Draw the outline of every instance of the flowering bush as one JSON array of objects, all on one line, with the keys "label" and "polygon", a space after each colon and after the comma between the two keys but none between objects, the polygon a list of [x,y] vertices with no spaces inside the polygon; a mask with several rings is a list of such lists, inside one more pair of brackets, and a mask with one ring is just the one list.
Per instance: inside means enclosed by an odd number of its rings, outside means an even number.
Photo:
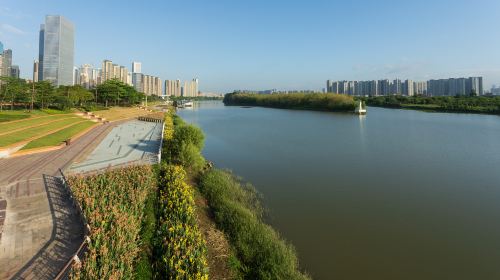
[{"label": "flowering bush", "polygon": [[206,256],[207,254],[205,242],[202,237],[197,225],[195,210],[194,193],[193,188],[185,182],[186,173],[181,166],[162,165],[160,175],[160,213],[158,234],[159,236],[157,247],[160,251],[158,255],[162,257],[157,259],[156,269],[158,278],[177,279],[208,279],[208,268]]},{"label": "flowering bush", "polygon": [[141,227],[141,223],[144,212],[144,203],[149,193],[156,190],[157,183],[155,174],[151,166],[133,166],[84,177],[79,175],[68,178],[68,182],[76,198],[79,202],[88,221],[91,231],[90,237],[91,241],[88,247],[88,251],[82,265],[73,267],[72,279],[129,279],[133,278],[134,265],[139,251],[139,234]]}]

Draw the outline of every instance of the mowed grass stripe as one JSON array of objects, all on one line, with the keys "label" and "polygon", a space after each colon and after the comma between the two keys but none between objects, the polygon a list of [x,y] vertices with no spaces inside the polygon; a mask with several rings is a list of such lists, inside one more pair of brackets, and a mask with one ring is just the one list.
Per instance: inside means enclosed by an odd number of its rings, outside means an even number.
[{"label": "mowed grass stripe", "polygon": [[32,141],[22,148],[22,150],[37,148],[43,147],[56,146],[60,144],[64,141],[70,138],[84,130],[96,124],[95,122],[89,121],[84,121],[74,125],[56,132],[51,134],[37,139]]},{"label": "mowed grass stripe", "polygon": [[27,114],[8,114],[0,113],[0,123],[6,122],[15,121],[28,118],[31,116]]},{"label": "mowed grass stripe", "polygon": [[35,125],[37,125],[49,122],[53,120],[63,119],[68,118],[75,117],[75,115],[50,115],[52,116],[37,117],[28,119],[21,121],[17,121],[12,123],[8,123],[10,122],[0,124],[0,133],[3,133],[15,130],[22,128],[26,128]]},{"label": "mowed grass stripe", "polygon": [[0,147],[6,146],[32,138],[36,136],[41,135],[73,123],[79,122],[84,119],[76,117],[74,118],[67,118],[41,126],[31,128],[24,130],[11,133],[12,134],[2,135],[0,138]]},{"label": "mowed grass stripe", "polygon": [[50,123],[59,121],[63,119],[76,118],[81,119],[81,117],[75,116],[68,116],[67,118],[51,119],[46,121],[42,123],[37,124],[25,127],[21,126],[22,127],[18,128],[8,131],[0,131],[0,137],[7,134],[11,134],[16,132],[23,131],[35,128],[36,127],[50,124]]}]

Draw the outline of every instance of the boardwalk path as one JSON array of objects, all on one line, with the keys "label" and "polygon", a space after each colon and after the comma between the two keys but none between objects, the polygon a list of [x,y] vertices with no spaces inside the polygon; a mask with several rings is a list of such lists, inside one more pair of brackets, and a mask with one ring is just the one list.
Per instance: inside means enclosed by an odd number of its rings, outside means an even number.
[{"label": "boardwalk path", "polygon": [[[83,230],[70,206],[69,200],[61,190],[58,170],[66,168],[78,157],[92,150],[108,133],[117,123],[98,126],[68,146],[55,151],[0,160],[0,279],[52,279],[59,271],[76,250],[83,237]],[[5,205],[7,210],[2,210]]]}]

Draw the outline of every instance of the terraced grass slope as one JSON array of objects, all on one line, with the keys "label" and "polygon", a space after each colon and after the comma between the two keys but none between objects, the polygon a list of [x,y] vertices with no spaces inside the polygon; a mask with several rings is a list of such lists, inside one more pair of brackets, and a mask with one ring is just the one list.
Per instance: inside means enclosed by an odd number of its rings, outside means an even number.
[{"label": "terraced grass slope", "polygon": [[75,124],[71,126],[56,132],[42,137],[32,141],[22,148],[22,150],[37,148],[44,147],[56,146],[60,144],[64,141],[92,126],[97,124],[95,122],[89,121],[84,121]]},{"label": "terraced grass slope", "polygon": [[[59,114],[49,115],[45,113],[34,113],[30,114],[21,112],[13,112],[10,114],[2,112],[2,116],[8,116],[12,121],[0,123],[0,148],[2,148],[29,140],[32,140],[24,149],[49,146],[54,146],[58,145],[63,141],[73,136],[95,124],[94,122],[85,119],[72,114]],[[22,120],[20,116],[27,117]],[[16,116],[12,118],[9,116]]]},{"label": "terraced grass slope", "polygon": [[6,113],[2,112],[1,114],[0,112],[0,123],[23,119],[31,117],[30,116],[30,115],[26,113],[19,112],[11,113]]},{"label": "terraced grass slope", "polygon": [[75,115],[48,115],[44,116],[39,116],[31,117],[27,119],[20,120],[7,122],[0,124],[0,136],[8,132],[15,131],[20,129],[34,126],[41,125],[54,121],[64,119],[71,117],[75,117]]},{"label": "terraced grass slope", "polygon": [[137,107],[112,107],[107,110],[97,111],[93,113],[97,115],[104,118],[109,121],[113,121],[122,119],[133,118],[140,116],[145,115],[145,111]]}]

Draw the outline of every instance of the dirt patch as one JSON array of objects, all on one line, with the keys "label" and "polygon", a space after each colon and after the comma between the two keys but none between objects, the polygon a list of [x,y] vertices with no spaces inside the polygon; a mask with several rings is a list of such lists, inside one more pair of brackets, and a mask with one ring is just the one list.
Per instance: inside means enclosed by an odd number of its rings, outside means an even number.
[{"label": "dirt patch", "polygon": [[209,207],[205,198],[198,192],[196,192],[195,199],[197,209],[196,211],[199,227],[207,244],[208,254],[209,275],[209,279],[234,279],[234,276],[229,266],[229,260],[231,253],[230,246],[226,237],[223,232],[217,229]]}]

